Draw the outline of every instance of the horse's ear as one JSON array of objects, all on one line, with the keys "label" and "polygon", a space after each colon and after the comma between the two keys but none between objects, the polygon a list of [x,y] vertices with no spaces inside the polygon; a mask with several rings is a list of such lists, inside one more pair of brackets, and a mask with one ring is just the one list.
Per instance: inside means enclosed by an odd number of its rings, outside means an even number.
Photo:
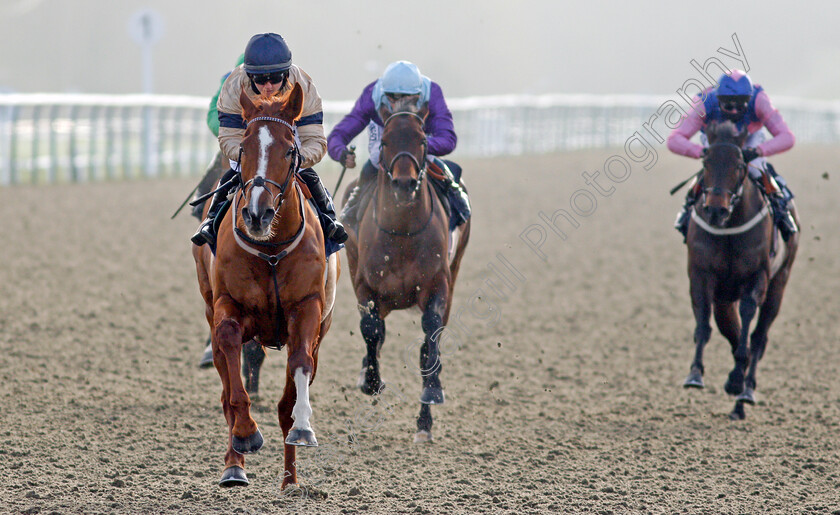
[{"label": "horse's ear", "polygon": [[717,139],[718,121],[710,121],[706,126],[704,131],[709,144],[711,144]]},{"label": "horse's ear", "polygon": [[250,98],[247,94],[244,87],[240,95],[240,103],[242,107],[243,111],[243,117],[245,120],[249,120],[256,116],[257,108]]},{"label": "horse's ear", "polygon": [[749,134],[748,129],[746,125],[741,128],[739,132],[738,137],[739,146],[743,146],[743,144],[746,140]]},{"label": "horse's ear", "polygon": [[388,119],[388,117],[392,114],[392,110],[389,102],[384,102],[380,104],[377,110],[380,118],[383,122]]},{"label": "horse's ear", "polygon": [[419,109],[417,113],[424,121],[425,123],[425,120],[429,113],[429,107],[428,103],[424,103]]},{"label": "horse's ear", "polygon": [[300,116],[303,110],[304,98],[304,94],[301,85],[296,82],[284,105],[283,111],[286,115],[293,120],[297,120]]}]

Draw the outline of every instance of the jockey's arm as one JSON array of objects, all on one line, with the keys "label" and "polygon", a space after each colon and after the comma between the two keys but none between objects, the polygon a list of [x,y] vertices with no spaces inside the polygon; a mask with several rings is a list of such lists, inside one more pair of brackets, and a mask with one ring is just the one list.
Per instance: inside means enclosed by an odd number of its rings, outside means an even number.
[{"label": "jockey's arm", "polygon": [[763,143],[757,147],[762,156],[769,156],[783,152],[792,148],[795,142],[795,137],[779,112],[775,109],[766,93],[762,91],[756,96],[755,105],[755,111],[758,118],[771,134],[773,138]]},{"label": "jockey's arm", "polygon": [[371,92],[375,82],[368,85],[363,92],[354,105],[350,113],[345,116],[331,131],[327,139],[328,153],[333,160],[341,162],[342,153],[349,143],[368,126],[371,120],[371,113],[374,109],[371,97]]},{"label": "jockey's arm", "polygon": [[702,156],[703,148],[701,145],[693,143],[689,140],[704,127],[704,119],[699,113],[704,111],[702,99],[698,96],[694,100],[688,114],[677,128],[673,130],[667,139],[667,148],[674,153],[688,157],[698,159]]},{"label": "jockey's arm", "polygon": [[440,86],[433,82],[430,89],[429,110],[429,114],[426,120],[426,126],[428,149],[428,153],[435,156],[441,156],[449,154],[455,149],[457,142],[457,138],[454,128],[454,124],[452,115],[446,103]]}]

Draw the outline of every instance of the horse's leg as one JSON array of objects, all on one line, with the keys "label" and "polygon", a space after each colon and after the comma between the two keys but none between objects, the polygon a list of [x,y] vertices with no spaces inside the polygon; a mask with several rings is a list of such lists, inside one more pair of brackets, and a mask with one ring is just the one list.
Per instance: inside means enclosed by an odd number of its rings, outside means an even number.
[{"label": "horse's leg", "polygon": [[[433,423],[430,406],[436,404],[443,404],[445,400],[444,392],[439,377],[442,367],[439,346],[443,321],[447,311],[447,303],[446,296],[432,293],[427,300],[422,317],[422,327],[425,334],[424,341],[420,349],[419,365],[422,377],[423,389],[420,398],[421,405],[417,421],[417,432],[414,439],[415,443],[431,442],[433,438],[431,431]],[[437,289],[447,292],[448,286]]]},{"label": "horse's leg", "polygon": [[245,388],[253,402],[258,400],[260,370],[266,354],[261,344],[254,339],[243,345],[243,353],[242,372],[245,379]]},{"label": "horse's leg", "polygon": [[[282,397],[278,404],[278,418],[283,433],[284,439],[288,436],[294,422],[292,416],[292,412],[294,407],[296,392],[294,380],[288,367],[286,368],[286,381]],[[288,484],[296,485],[298,481],[296,473],[296,446],[287,444],[284,444],[284,476],[281,487],[283,490]]]},{"label": "horse's leg", "polygon": [[756,376],[758,363],[763,356],[768,339],[769,329],[779,312],[788,275],[779,274],[772,280],[765,300],[761,306],[756,326],[751,335],[750,342],[750,362],[745,381],[744,390],[737,400],[751,404],[755,403],[754,391],[757,385]]},{"label": "horse's leg", "polygon": [[288,354],[287,369],[293,378],[296,391],[296,399],[291,413],[294,423],[285,440],[285,444],[303,446],[318,446],[315,436],[310,424],[310,419],[312,412],[309,397],[309,389],[315,368],[315,361],[313,356],[317,348],[319,335],[322,304],[318,296],[313,295],[298,304],[288,318],[289,322]]},{"label": "horse's leg", "polygon": [[741,329],[737,346],[733,351],[735,365],[724,386],[724,390],[731,395],[740,395],[744,390],[745,371],[749,365],[748,339],[750,326],[759,306],[765,298],[767,286],[766,274],[758,274],[752,282],[752,286],[746,290],[740,301],[739,312],[741,319]]},{"label": "horse's leg", "polygon": [[683,385],[685,387],[704,388],[703,378],[704,371],[703,360],[703,351],[710,338],[712,329],[710,324],[711,312],[712,287],[710,282],[701,278],[702,272],[692,271],[690,283],[690,294],[692,301],[692,306],[696,324],[694,333],[695,355],[690,368],[690,372]]},{"label": "horse's leg", "polygon": [[741,322],[737,308],[736,303],[732,302],[726,303],[717,303],[714,307],[714,315],[717,326],[723,336],[729,341],[733,353],[738,346],[741,328]]},{"label": "horse's leg", "polygon": [[233,450],[232,443],[232,430],[235,420],[235,416],[230,401],[230,383],[227,364],[225,356],[218,344],[214,341],[212,344],[213,356],[213,362],[219,374],[222,384],[222,390],[221,401],[225,418],[229,428],[229,438],[228,447],[225,457],[225,469],[219,483],[222,487],[242,486],[250,484],[244,470],[245,463],[244,456]]},{"label": "horse's leg", "polygon": [[379,307],[371,296],[359,296],[359,309],[361,316],[360,329],[366,344],[366,355],[363,359],[362,367],[357,385],[365,395],[378,395],[386,385],[381,379],[378,359],[380,350],[384,342],[385,336],[385,323],[380,313]]},{"label": "horse's leg", "polygon": [[[218,299],[214,311],[214,324],[215,328],[213,337],[214,353],[214,364],[218,362],[224,366],[227,377],[229,403],[233,418],[233,423],[231,427],[231,444],[232,450],[240,454],[252,453],[257,451],[263,446],[263,438],[255,422],[250,414],[250,399],[244,387],[240,373],[240,357],[242,346],[242,333],[238,309],[228,297]],[[216,360],[217,349],[223,356],[223,360]]]}]

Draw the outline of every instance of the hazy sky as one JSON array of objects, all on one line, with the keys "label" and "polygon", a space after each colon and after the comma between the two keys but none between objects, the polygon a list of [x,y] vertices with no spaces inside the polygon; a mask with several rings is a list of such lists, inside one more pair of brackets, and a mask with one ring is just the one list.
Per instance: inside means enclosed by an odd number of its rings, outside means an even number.
[{"label": "hazy sky", "polygon": [[517,93],[627,93],[672,95],[686,79],[698,76],[688,61],[704,61],[722,47],[734,50],[731,35],[736,32],[749,62],[751,76],[773,95],[840,99],[840,1],[806,2],[803,7],[784,0],[749,2],[718,1],[682,3],[653,0],[629,2],[543,0],[539,1],[384,0],[380,1],[296,0],[195,0],[0,0],[0,90],[29,92],[141,93],[141,48],[129,37],[129,16],[143,7],[158,11],[165,22],[163,37],[154,47],[154,92],[159,93],[211,96],[221,75],[230,68],[252,34],[269,31],[281,33],[291,46],[294,61],[313,77],[324,99],[351,100],[391,61],[404,58],[416,62],[423,73],[440,83],[448,97]]}]

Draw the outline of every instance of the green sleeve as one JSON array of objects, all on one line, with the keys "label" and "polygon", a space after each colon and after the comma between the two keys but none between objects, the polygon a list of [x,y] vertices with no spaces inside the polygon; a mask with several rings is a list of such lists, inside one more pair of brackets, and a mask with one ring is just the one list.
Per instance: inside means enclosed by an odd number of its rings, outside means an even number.
[{"label": "green sleeve", "polygon": [[[222,78],[219,86],[215,94],[210,101],[207,117],[207,126],[216,137],[218,137],[219,131],[219,123],[217,107],[217,103],[222,87],[222,86],[229,75],[227,72]],[[237,60],[236,67],[244,63],[244,54],[241,54]]]}]

